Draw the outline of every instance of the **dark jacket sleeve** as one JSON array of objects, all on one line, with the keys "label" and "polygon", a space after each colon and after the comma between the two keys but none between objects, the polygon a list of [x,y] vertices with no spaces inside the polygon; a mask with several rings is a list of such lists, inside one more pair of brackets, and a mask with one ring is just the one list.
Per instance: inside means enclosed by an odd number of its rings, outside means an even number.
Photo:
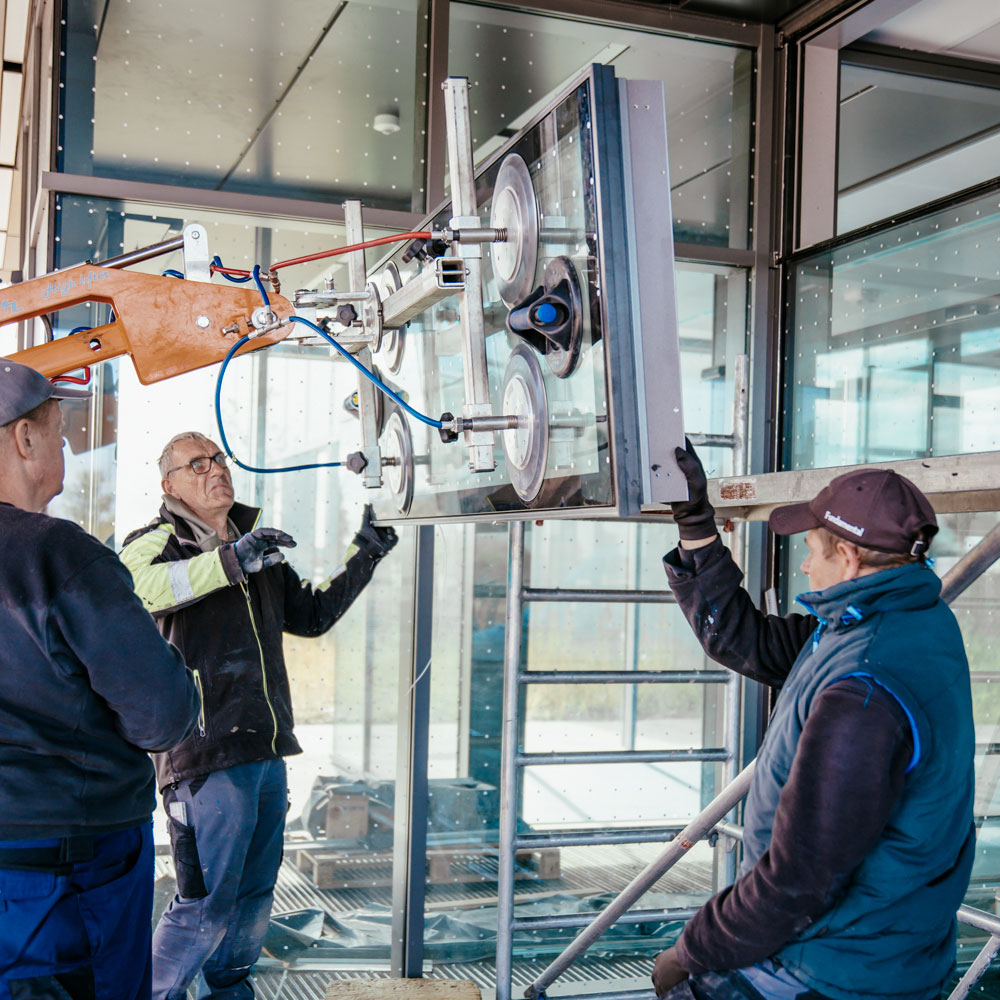
[{"label": "dark jacket sleeve", "polygon": [[818,696],[802,732],[790,774],[779,798],[770,846],[752,869],[732,886],[713,897],[689,922],[678,943],[678,960],[690,973],[745,968],[771,955],[830,908],[880,836],[898,800],[914,750],[911,728],[903,709],[889,692],[856,677],[833,683]]},{"label": "dark jacket sleeve", "polygon": [[358,551],[347,560],[330,579],[316,587],[301,579],[286,561],[280,564],[285,577],[284,629],[292,634],[313,637],[323,634],[344,614],[371,579],[374,571],[375,563],[364,551]]},{"label": "dark jacket sleeve", "polygon": [[695,551],[677,548],[668,553],[663,560],[669,584],[682,611],[709,657],[721,664],[755,680],[778,688],[783,684],[798,655],[817,623],[813,616],[794,614],[783,617],[761,614],[742,585],[743,576],[721,539],[717,538],[711,544]]},{"label": "dark jacket sleeve", "polygon": [[92,689],[106,703],[116,718],[119,731],[130,744],[155,753],[172,748],[188,734],[200,711],[200,699],[191,674],[178,651],[161,637],[154,623],[133,590],[131,576],[113,552],[103,550],[64,583],[49,608],[49,621],[87,670]]}]

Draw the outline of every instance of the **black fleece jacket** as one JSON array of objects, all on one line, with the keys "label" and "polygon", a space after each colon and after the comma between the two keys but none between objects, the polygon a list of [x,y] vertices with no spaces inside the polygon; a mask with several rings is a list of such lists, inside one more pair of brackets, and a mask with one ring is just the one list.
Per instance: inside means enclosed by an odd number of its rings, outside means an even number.
[{"label": "black fleece jacket", "polygon": [[[375,561],[363,550],[352,556],[325,585],[314,588],[300,578],[286,561],[245,577],[231,544],[203,548],[195,539],[195,532],[186,519],[162,506],[158,517],[128,537],[121,556],[134,577],[136,590],[164,635],[181,650],[201,689],[205,706],[193,731],[182,743],[154,757],[160,787],[241,764],[301,753],[301,748],[293,733],[293,712],[283,653],[282,632],[305,636],[321,636],[342,616],[372,577]],[[228,517],[240,533],[254,529],[261,514],[258,509],[235,503]]]},{"label": "black fleece jacket", "polygon": [[148,821],[154,802],[153,768],[145,751],[164,751],[185,737],[197,717],[199,700],[192,677],[177,651],[164,642],[132,588],[132,578],[115,554],[73,523],[0,503],[0,840],[22,840],[110,832]]},{"label": "black fleece jacket", "polygon": [[[913,750],[911,728],[902,707],[889,693],[856,677],[833,684],[819,695],[802,733],[790,775],[780,795],[770,847],[749,872],[707,902],[687,925],[677,945],[678,960],[690,973],[746,968],[768,957],[830,907],[844,885],[877,841],[900,794]],[[665,570],[679,605],[709,656],[741,674],[779,688],[819,622],[811,615],[765,616],[758,611],[742,586],[742,574],[719,538],[710,545],[696,550],[675,549],[664,557]]]}]

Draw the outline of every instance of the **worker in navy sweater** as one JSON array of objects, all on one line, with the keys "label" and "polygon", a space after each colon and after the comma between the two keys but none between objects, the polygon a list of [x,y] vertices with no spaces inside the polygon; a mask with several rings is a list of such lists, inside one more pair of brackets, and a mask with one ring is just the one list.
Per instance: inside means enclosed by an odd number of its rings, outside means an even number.
[{"label": "worker in navy sweater", "polygon": [[199,997],[227,1000],[254,996],[248,977],[263,944],[282,852],[287,793],[284,757],[302,752],[293,731],[293,711],[283,652],[283,633],[317,637],[332,627],[371,580],[376,566],[398,541],[393,528],[373,525],[370,505],[365,507],[360,528],[344,561],[327,581],[315,587],[300,579],[280,551],[296,543],[280,529],[258,526],[262,511],[236,502],[226,454],[199,432],[176,434],[163,449],[159,463],[164,501],[156,518],[127,538],[122,558],[133,574],[136,590],[164,634],[181,649],[203,692],[204,709],[189,738],[154,760],[167,814],[178,890],[158,924],[153,939],[153,1000],[181,1000],[200,972]]},{"label": "worker in navy sweater", "polygon": [[39,513],[62,488],[64,475],[61,399],[87,397],[87,391],[56,388],[35,370],[0,357],[0,833],[0,1000],[16,997],[69,997],[75,1000],[146,1000],[150,997],[153,854],[150,817],[154,802],[154,771],[146,751],[164,751],[183,739],[197,718],[200,698],[178,652],[163,640],[133,590],[131,577],[114,553],[73,523]]},{"label": "worker in navy sweater", "polygon": [[663,559],[677,602],[711,658],[755,680],[781,689],[758,758],[744,814],[743,863],[736,883],[714,896],[688,923],[677,944],[656,959],[652,979],[660,997],[843,1000],[865,997],[918,1000],[936,999],[955,967],[956,913],[966,890],[973,862],[974,737],[969,670],[957,621],[940,597],[941,583],[924,559],[938,525],[927,499],[910,481],[888,470],[859,469],[836,478],[812,500],[773,511],[769,527],[780,536],[804,531],[809,553],[802,566],[813,590],[797,598],[807,613],[779,617],[760,614],[741,585],[742,575],[718,536],[702,464],[691,450],[678,449],[679,464],[688,479],[690,500],[672,505],[681,543]]}]

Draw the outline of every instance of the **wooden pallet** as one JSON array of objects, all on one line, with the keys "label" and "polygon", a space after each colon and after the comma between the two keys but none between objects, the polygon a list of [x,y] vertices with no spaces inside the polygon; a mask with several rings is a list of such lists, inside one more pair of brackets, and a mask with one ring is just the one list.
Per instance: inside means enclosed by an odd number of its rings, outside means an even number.
[{"label": "wooden pallet", "polygon": [[[392,882],[392,851],[366,852],[368,853],[339,850],[314,850],[302,849],[297,852],[296,862],[298,867],[318,889],[352,889],[390,886]],[[497,848],[457,846],[445,848],[430,848],[426,854],[426,878],[428,884],[448,884],[497,881]],[[560,877],[560,856],[557,848],[516,851],[515,880],[555,879]]]}]

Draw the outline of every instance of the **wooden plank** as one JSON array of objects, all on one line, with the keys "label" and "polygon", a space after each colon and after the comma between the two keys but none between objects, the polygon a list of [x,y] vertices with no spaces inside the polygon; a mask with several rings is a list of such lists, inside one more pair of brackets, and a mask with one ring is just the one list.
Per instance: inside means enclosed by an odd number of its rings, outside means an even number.
[{"label": "wooden plank", "polygon": [[422,978],[406,979],[360,979],[340,980],[330,983],[325,994],[326,1000],[483,1000],[480,988],[472,981]]},{"label": "wooden plank", "polygon": [[[862,463],[863,467],[891,469],[908,478],[927,495],[934,509],[940,513],[997,509],[997,500],[1000,495],[1000,451],[887,462]],[[709,480],[709,500],[726,517],[751,520],[765,520],[770,511],[777,506],[810,500],[835,477],[862,466],[849,466],[801,470]]]}]

